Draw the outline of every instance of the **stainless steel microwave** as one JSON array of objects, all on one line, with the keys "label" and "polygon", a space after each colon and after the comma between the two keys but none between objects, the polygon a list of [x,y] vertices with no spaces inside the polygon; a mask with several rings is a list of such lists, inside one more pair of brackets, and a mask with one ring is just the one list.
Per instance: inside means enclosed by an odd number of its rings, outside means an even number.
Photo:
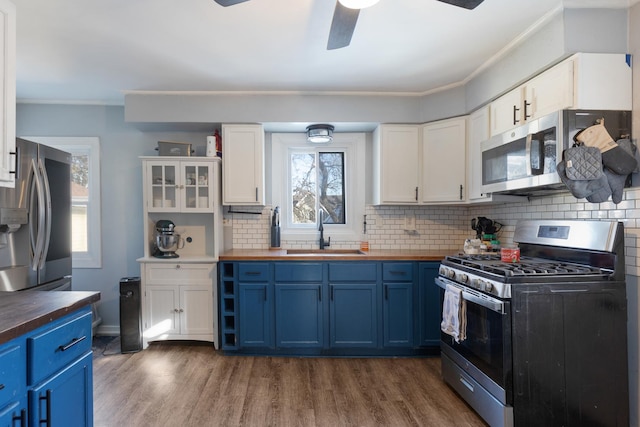
[{"label": "stainless steel microwave", "polygon": [[531,194],[556,191],[566,189],[562,183],[555,167],[561,161],[563,150],[573,144],[573,137],[579,131],[596,123],[598,119],[605,118],[605,126],[613,138],[629,137],[631,133],[631,111],[582,110],[562,110],[529,122],[519,127],[493,137],[481,143],[482,181],[482,191],[488,193]]}]

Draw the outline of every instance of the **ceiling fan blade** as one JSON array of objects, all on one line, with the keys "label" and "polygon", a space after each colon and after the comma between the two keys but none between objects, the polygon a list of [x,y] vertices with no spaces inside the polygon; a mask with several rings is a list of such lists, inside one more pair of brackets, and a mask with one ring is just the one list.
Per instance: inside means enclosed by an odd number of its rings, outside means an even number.
[{"label": "ceiling fan blade", "polygon": [[226,7],[241,3],[249,0],[214,0],[215,2],[224,7]]},{"label": "ceiling fan blade", "polygon": [[349,45],[356,25],[360,10],[347,8],[338,2],[337,1],[329,34],[327,49],[332,50],[342,48]]},{"label": "ceiling fan blade", "polygon": [[485,0],[438,0],[438,1],[471,10],[476,8],[479,4],[480,4]]}]

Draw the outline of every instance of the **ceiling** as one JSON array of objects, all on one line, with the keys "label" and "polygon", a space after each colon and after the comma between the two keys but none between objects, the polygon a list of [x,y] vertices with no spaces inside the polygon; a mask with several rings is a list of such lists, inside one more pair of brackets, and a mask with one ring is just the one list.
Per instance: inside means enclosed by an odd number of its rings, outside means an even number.
[{"label": "ceiling", "polygon": [[433,0],[384,0],[361,12],[350,46],[328,52],[326,45],[336,0],[254,0],[225,8],[210,0],[13,0],[17,9],[17,96],[20,101],[111,104],[122,105],[126,91],[156,91],[329,92],[424,93],[464,82],[529,29],[563,7],[627,7],[639,0],[486,0],[472,12]]}]

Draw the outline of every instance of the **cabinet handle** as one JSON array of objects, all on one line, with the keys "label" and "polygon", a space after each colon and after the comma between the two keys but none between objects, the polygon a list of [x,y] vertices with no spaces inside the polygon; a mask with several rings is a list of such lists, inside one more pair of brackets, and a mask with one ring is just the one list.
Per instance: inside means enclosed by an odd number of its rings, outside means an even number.
[{"label": "cabinet handle", "polygon": [[418,187],[416,187],[415,190],[415,200],[418,201]]},{"label": "cabinet handle", "polygon": [[459,190],[460,190],[459,199],[462,200],[463,198],[463,186],[461,183]]},{"label": "cabinet handle", "polygon": [[515,104],[513,107],[513,125],[515,125],[521,120],[517,120],[516,117],[516,112],[520,111],[520,110]]},{"label": "cabinet handle", "polygon": [[185,311],[183,309],[179,309],[179,312],[182,313]]},{"label": "cabinet handle", "polygon": [[4,384],[0,384],[0,390],[2,390],[6,387],[5,386]]},{"label": "cabinet handle", "polygon": [[258,271],[250,271],[243,273],[248,276],[255,276],[260,275],[260,272]]},{"label": "cabinet handle", "polygon": [[322,290],[320,286],[318,288],[318,298],[319,302],[322,302]]},{"label": "cabinet handle", "polygon": [[173,309],[174,313],[178,313],[180,311],[176,308]]},{"label": "cabinet handle", "polygon": [[527,113],[527,107],[532,105],[530,104],[532,103],[527,102],[526,98],[524,101],[524,118],[525,120],[533,116]]},{"label": "cabinet handle", "polygon": [[26,427],[27,423],[26,422],[26,409],[22,409],[19,416],[15,416],[15,414],[12,418],[13,424],[15,427],[16,421],[19,421],[19,426],[22,427]]},{"label": "cabinet handle", "polygon": [[333,301],[334,299],[334,289],[332,285],[330,288],[330,301]]},{"label": "cabinet handle", "polygon": [[59,351],[65,351],[71,348],[86,339],[86,336],[83,336],[79,338],[73,338],[68,344],[64,345],[60,345],[58,348]]},{"label": "cabinet handle", "polygon": [[391,270],[390,269],[389,274],[394,275],[400,275],[404,276],[406,273],[404,271],[400,270]]},{"label": "cabinet handle", "polygon": [[255,201],[258,202],[258,187],[256,187],[255,192]]},{"label": "cabinet handle", "polygon": [[384,286],[385,292],[385,300],[386,300],[390,299],[388,297],[388,292],[389,286],[387,285]]},{"label": "cabinet handle", "polygon": [[10,156],[14,156],[14,170],[10,170],[8,174],[15,174],[15,177],[18,178],[19,158],[18,152],[19,148],[16,148],[16,151],[12,152],[8,152]]},{"label": "cabinet handle", "polygon": [[176,266],[176,269],[180,269],[181,267],[180,263],[179,265],[178,263]]},{"label": "cabinet handle", "polygon": [[46,408],[45,413],[45,418],[40,418],[39,423],[40,424],[44,424],[48,427],[51,425],[51,391],[49,388],[46,392],[45,396],[40,396],[39,399],[41,402],[44,401],[46,406],[44,407]]}]

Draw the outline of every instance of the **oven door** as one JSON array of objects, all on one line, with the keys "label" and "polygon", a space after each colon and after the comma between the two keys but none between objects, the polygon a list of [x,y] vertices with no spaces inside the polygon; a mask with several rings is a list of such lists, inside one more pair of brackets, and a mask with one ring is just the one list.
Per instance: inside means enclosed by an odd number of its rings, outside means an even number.
[{"label": "oven door", "polygon": [[482,143],[481,153],[482,157],[482,192],[493,192],[523,189],[546,185],[555,184],[561,182],[556,170],[556,165],[560,161],[563,149],[560,131],[560,113],[557,112],[533,121],[510,131],[497,135]]},{"label": "oven door", "polygon": [[436,277],[436,284],[442,288],[440,298],[442,303],[447,284],[452,285],[462,290],[463,297],[466,302],[466,314],[467,322],[466,339],[458,343],[450,336],[441,331],[441,344],[442,352],[455,362],[504,405],[511,405],[513,399],[512,362],[510,301],[497,299],[465,286],[442,277]]}]

